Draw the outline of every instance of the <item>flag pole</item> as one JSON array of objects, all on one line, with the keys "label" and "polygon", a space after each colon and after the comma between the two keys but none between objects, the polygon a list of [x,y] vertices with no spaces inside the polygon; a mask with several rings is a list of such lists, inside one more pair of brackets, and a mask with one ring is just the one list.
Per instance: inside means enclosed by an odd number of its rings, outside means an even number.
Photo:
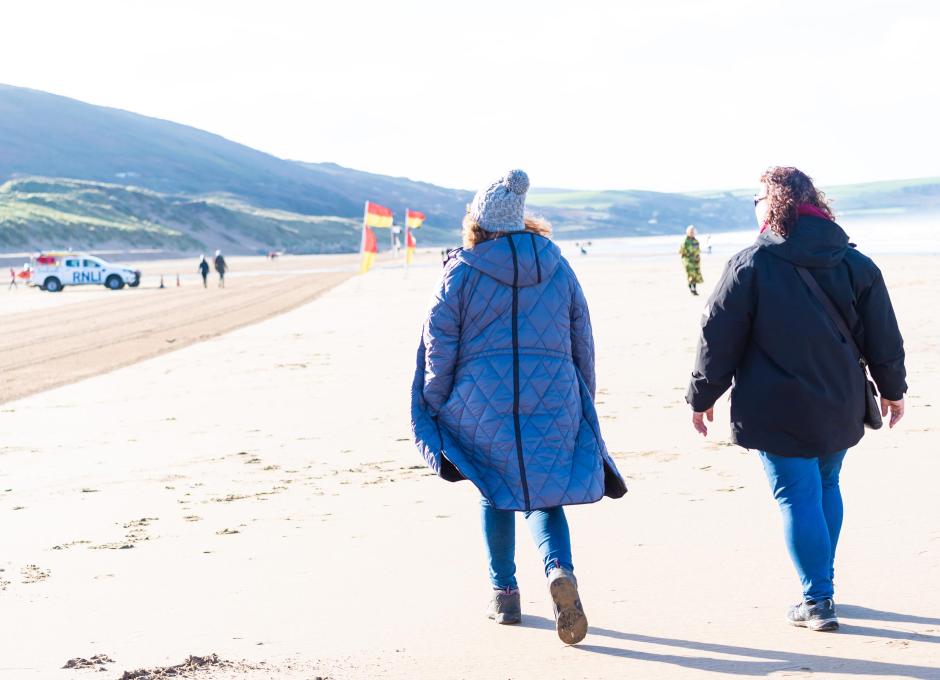
[{"label": "flag pole", "polygon": [[360,255],[363,255],[365,251],[366,239],[366,229],[367,221],[369,200],[366,200],[364,206],[364,211],[362,228],[360,248]]},{"label": "flag pole", "polygon": [[367,222],[369,201],[366,199],[364,206],[364,211],[360,247],[360,273],[364,273],[363,267],[365,255]]},{"label": "flag pole", "polygon": [[409,232],[408,218],[409,210],[406,206],[404,214],[405,214],[404,239],[404,244],[405,266],[406,270],[409,265],[409,244],[410,240],[409,238],[410,230]]}]

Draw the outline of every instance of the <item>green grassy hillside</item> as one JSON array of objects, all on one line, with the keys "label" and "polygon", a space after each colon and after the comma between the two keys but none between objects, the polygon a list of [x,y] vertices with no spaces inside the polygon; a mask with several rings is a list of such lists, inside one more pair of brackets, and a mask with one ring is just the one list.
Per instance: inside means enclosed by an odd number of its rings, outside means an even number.
[{"label": "green grassy hillside", "polygon": [[[573,191],[561,189],[535,190],[530,193],[529,204],[540,208],[549,217],[554,216],[560,234],[600,236],[680,233],[689,223],[707,231],[728,231],[753,228],[754,220],[752,200],[754,189],[743,189],[675,194],[635,191]],[[858,218],[873,215],[940,215],[940,177],[825,187],[826,195],[832,200],[838,219]]]},{"label": "green grassy hillside", "polygon": [[718,194],[706,196],[639,191],[570,191],[558,189],[542,190],[535,189],[530,194],[528,201],[535,211],[540,212],[553,221],[558,235],[569,238],[680,233],[689,223],[709,231],[722,231],[749,228],[753,221],[752,206],[748,200],[729,194]]},{"label": "green grassy hillside", "polygon": [[301,252],[336,252],[356,249],[359,236],[359,222],[350,218],[305,215],[255,207],[229,197],[193,197],[169,195],[135,187],[79,180],[31,177],[8,181],[0,186],[0,249],[7,251],[65,247],[84,248],[156,248],[172,252],[189,253],[220,248],[234,252],[262,252],[273,248]]},{"label": "green grassy hillside", "polygon": [[360,218],[366,199],[387,205],[400,214],[407,207],[425,212],[432,237],[435,229],[450,228],[461,218],[470,193],[419,182],[355,171],[330,163],[302,163],[281,159],[198,129],[121,110],[93,105],[40,91],[0,84],[0,182],[26,176],[60,177],[142,187],[167,195],[212,196],[226,195],[259,208],[280,210],[295,214]]},{"label": "green grassy hillside", "polygon": [[876,182],[835,186],[826,189],[827,196],[832,200],[837,213],[846,216],[862,216],[868,214],[915,214],[940,213],[940,178],[921,178],[916,179]]}]

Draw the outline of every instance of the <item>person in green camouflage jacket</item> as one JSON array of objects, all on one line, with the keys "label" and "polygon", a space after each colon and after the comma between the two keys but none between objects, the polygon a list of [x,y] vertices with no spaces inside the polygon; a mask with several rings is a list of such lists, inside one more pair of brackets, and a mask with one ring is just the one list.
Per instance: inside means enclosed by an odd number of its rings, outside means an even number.
[{"label": "person in green camouflage jacket", "polygon": [[686,271],[689,290],[694,295],[699,295],[696,288],[697,284],[703,283],[703,279],[700,266],[700,244],[696,237],[696,230],[691,224],[686,231],[687,235],[679,250]]}]

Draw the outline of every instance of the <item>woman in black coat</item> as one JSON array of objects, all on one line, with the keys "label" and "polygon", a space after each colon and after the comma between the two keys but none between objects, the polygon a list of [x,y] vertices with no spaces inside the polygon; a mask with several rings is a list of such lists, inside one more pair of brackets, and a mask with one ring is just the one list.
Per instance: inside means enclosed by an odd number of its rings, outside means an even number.
[{"label": "woman in black coat", "polygon": [[199,272],[203,280],[204,288],[207,288],[207,278],[209,274],[210,267],[206,259],[205,255],[202,255],[198,267]]},{"label": "woman in black coat", "polygon": [[755,243],[731,258],[705,310],[695,366],[686,399],[693,409],[693,427],[706,436],[705,419],[713,420],[713,405],[730,386],[733,442],[759,452],[772,489],[782,512],[787,546],[802,582],[804,599],[787,613],[790,624],[817,630],[835,630],[838,626],[833,599],[833,561],[842,521],[839,473],[846,451],[863,437],[868,386],[864,361],[879,391],[881,416],[891,413],[891,428],[904,414],[905,375],[903,342],[882,274],[874,262],[857,250],[836,222],[825,198],[807,175],[792,167],[774,167],[763,174],[754,203],[761,234]]}]

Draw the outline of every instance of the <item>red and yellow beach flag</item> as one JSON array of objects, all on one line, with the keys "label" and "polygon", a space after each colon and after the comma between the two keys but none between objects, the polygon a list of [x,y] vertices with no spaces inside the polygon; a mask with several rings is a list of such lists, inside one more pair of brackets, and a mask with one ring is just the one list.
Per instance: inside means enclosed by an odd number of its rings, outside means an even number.
[{"label": "red and yellow beach flag", "polygon": [[360,272],[365,273],[371,268],[378,252],[378,243],[373,228],[391,228],[393,223],[393,215],[391,209],[366,200],[364,211],[361,245],[360,251],[362,256]]},{"label": "red and yellow beach flag", "polygon": [[411,265],[414,255],[416,247],[416,240],[410,228],[406,230],[406,265]]},{"label": "red and yellow beach flag", "polygon": [[378,244],[376,236],[370,227],[364,226],[362,245],[362,257],[360,269],[360,273],[366,273],[371,267],[378,251]]},{"label": "red and yellow beach flag", "polygon": [[364,224],[368,227],[379,228],[391,228],[393,225],[393,214],[391,209],[368,201],[366,205]]},{"label": "red and yellow beach flag", "polygon": [[410,229],[417,229],[421,227],[426,218],[423,212],[414,211],[409,209],[410,210],[406,210],[406,226]]}]

